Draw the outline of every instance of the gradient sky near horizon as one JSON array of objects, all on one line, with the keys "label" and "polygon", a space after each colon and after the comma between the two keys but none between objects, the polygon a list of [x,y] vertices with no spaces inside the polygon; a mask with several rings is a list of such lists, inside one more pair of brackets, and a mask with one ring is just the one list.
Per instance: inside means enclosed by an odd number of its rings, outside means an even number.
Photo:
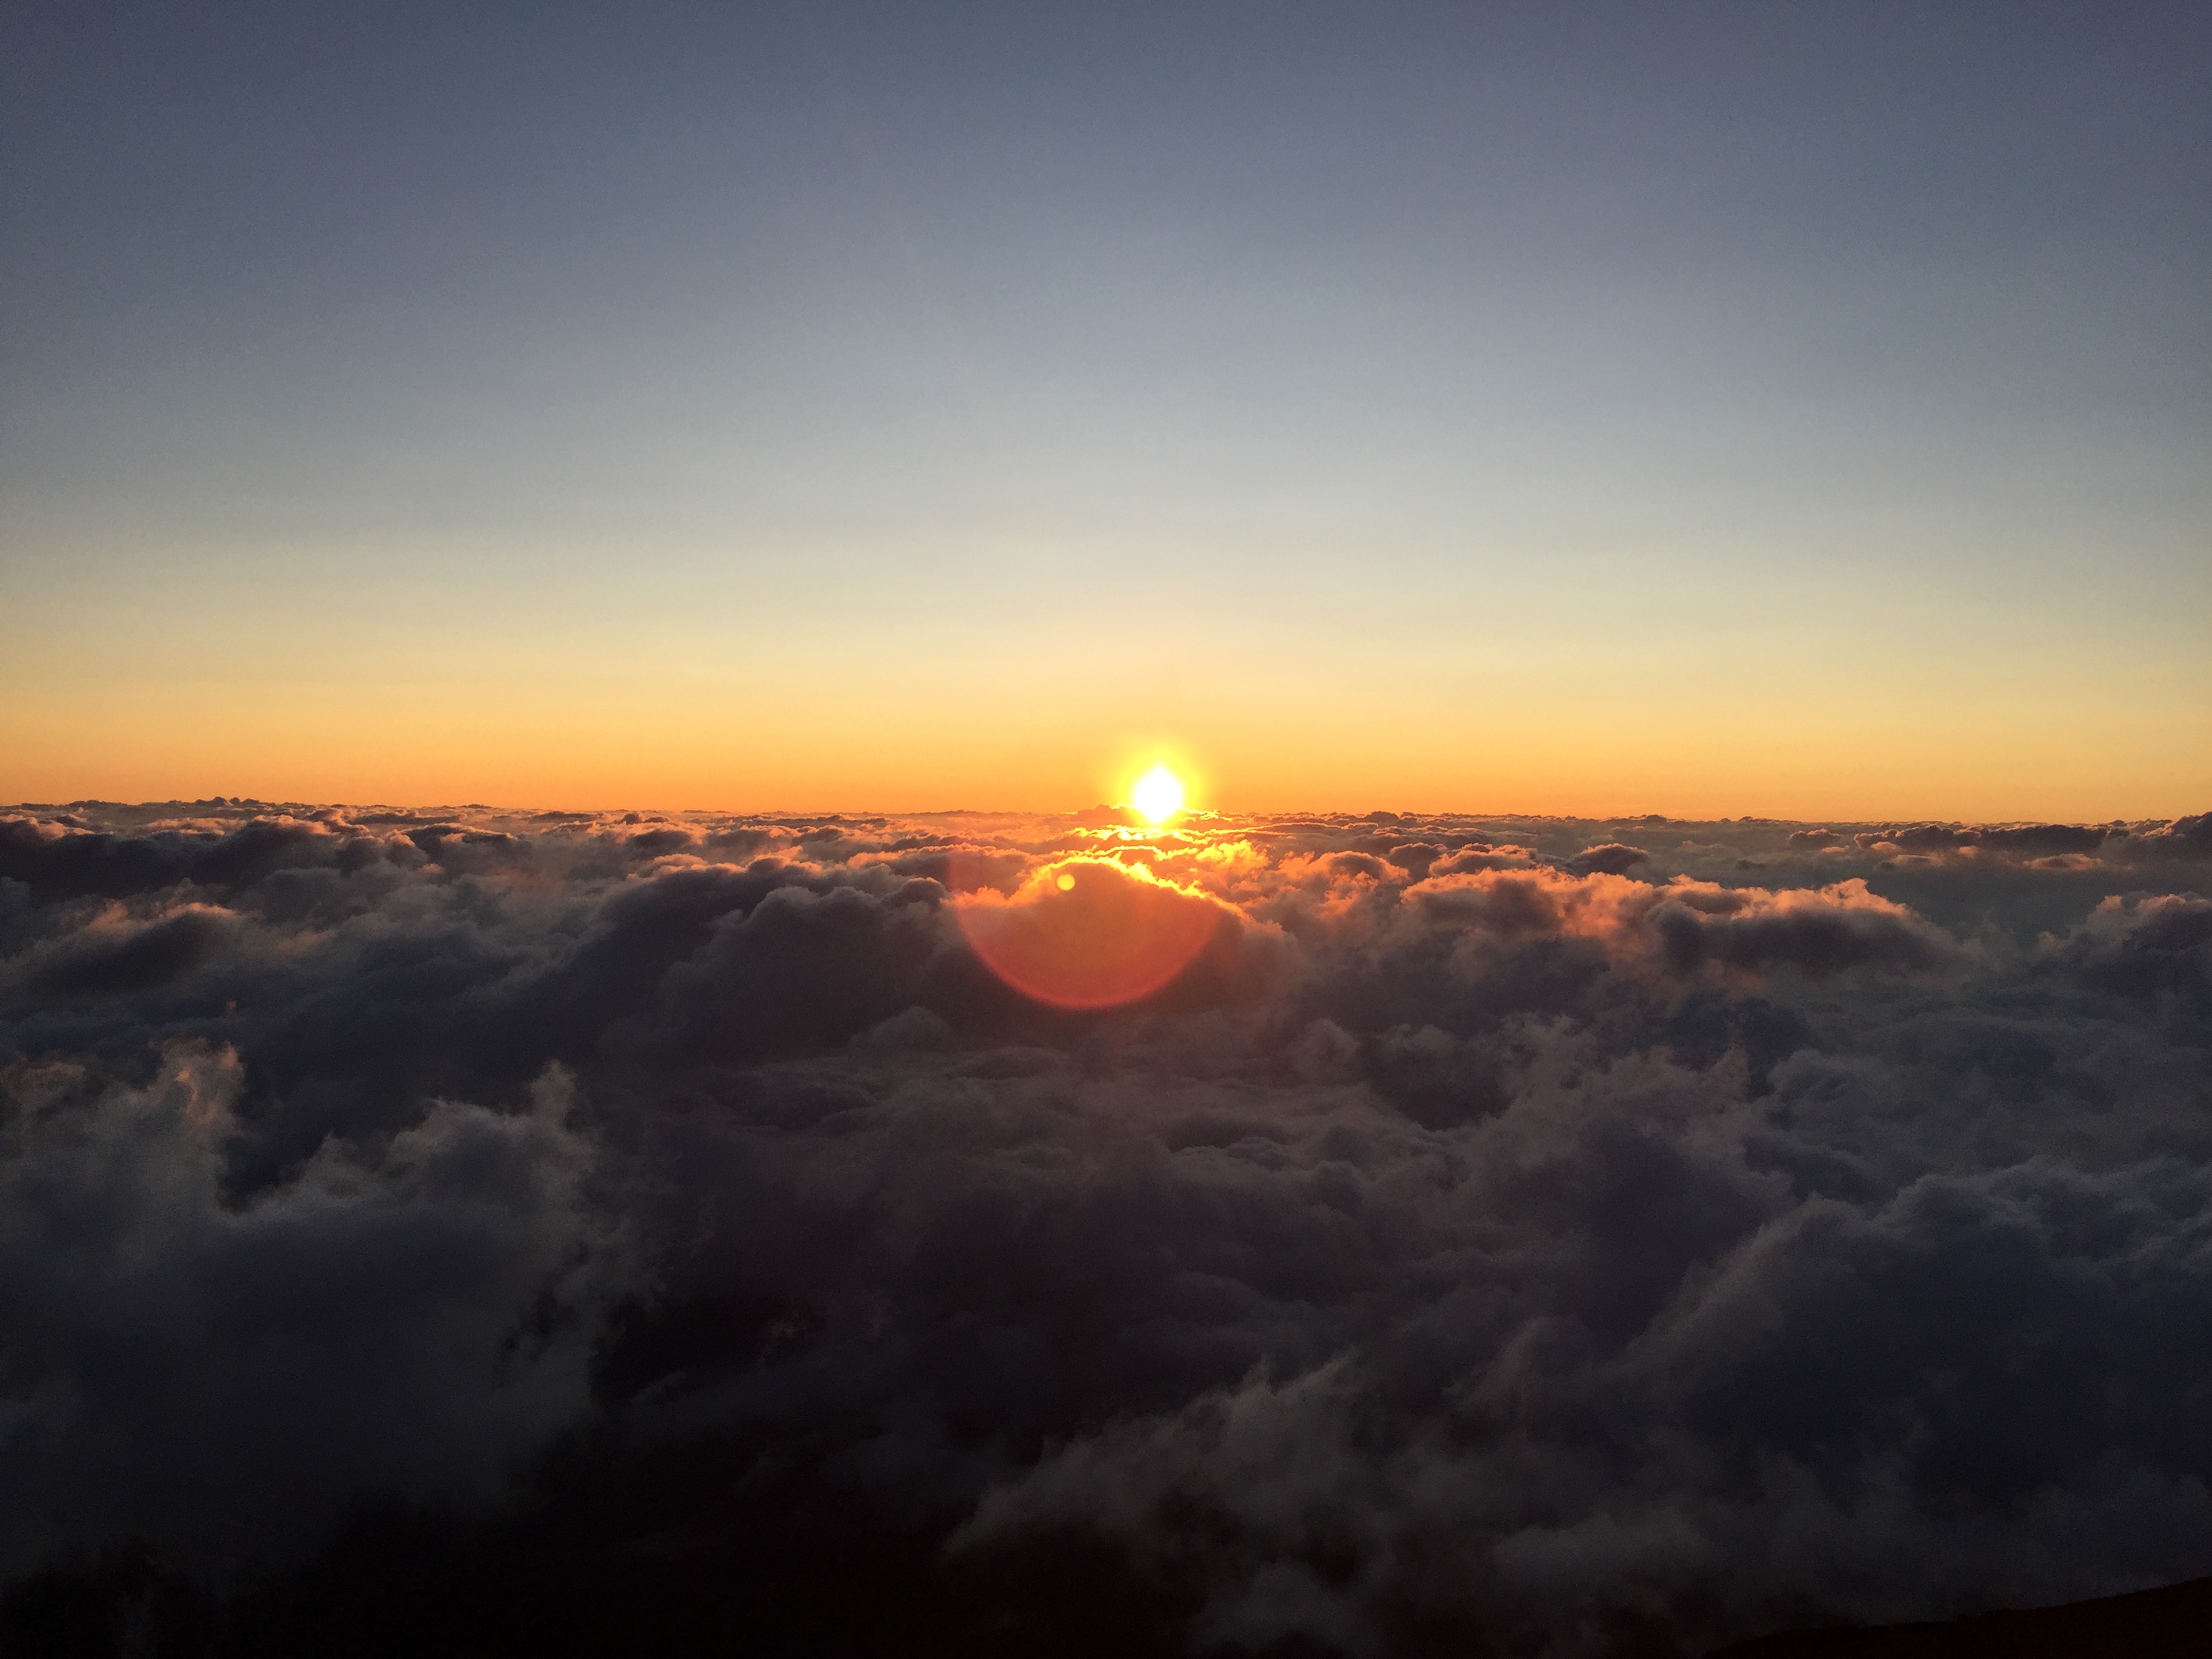
[{"label": "gradient sky near horizon", "polygon": [[196,797],[820,809],[1070,808],[1111,796],[1155,752],[1190,767],[1201,805],[1984,819],[2170,816],[2212,805],[2212,20],[2202,5],[258,7],[13,6],[0,52],[0,799]]}]

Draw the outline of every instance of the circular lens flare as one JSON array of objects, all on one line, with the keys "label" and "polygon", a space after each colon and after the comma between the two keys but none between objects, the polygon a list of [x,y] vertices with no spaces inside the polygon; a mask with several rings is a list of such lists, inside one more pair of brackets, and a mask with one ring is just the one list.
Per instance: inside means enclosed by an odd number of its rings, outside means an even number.
[{"label": "circular lens flare", "polygon": [[1163,988],[1197,957],[1222,926],[1223,909],[1203,897],[1109,860],[1074,858],[1036,872],[1010,897],[984,888],[956,899],[954,915],[978,957],[1000,980],[1036,1000],[1069,1009],[1104,1009],[1140,1000]]},{"label": "circular lens flare", "polygon": [[1134,784],[1131,799],[1137,811],[1157,825],[1183,809],[1185,791],[1182,783],[1164,765],[1156,765]]}]

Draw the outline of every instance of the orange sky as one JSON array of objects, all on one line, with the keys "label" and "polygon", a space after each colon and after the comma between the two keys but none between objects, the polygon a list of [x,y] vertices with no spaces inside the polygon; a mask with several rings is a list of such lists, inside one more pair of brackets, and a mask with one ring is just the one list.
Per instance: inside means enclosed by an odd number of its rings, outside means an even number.
[{"label": "orange sky", "polygon": [[2170,817],[2212,806],[2212,410],[2205,397],[2204,178],[2185,28],[2137,18],[2130,76],[2033,30],[1908,64],[1863,28],[1673,23],[1611,46],[1547,12],[1457,9],[1277,30],[1268,55],[1225,13],[1102,58],[1084,8],[1024,13],[1029,67],[1009,71],[1000,22],[863,31],[825,58],[810,22],[737,9],[625,37],[653,70],[607,79],[599,37],[472,27],[433,53],[408,29],[140,18],[165,45],[112,61],[82,30],[54,31],[17,77],[0,295],[0,799],[251,797],[779,810],[1079,807],[1121,791],[1139,751],[1179,747],[1221,806],[1996,819]]},{"label": "orange sky", "polygon": [[1355,660],[1301,667],[1317,641],[1183,638],[1187,658],[1064,635],[997,647],[976,639],[893,650],[786,644],[787,660],[742,646],[723,657],[635,642],[484,659],[466,638],[397,664],[340,635],[279,650],[268,643],[287,627],[204,619],[190,631],[18,640],[0,723],[0,799],[188,799],[222,793],[271,799],[770,810],[1067,809],[1125,798],[1131,780],[1159,757],[1188,778],[1194,804],[1237,810],[1412,810],[1984,820],[2172,817],[2212,804],[2212,732],[2203,689],[2151,666],[2048,686],[1995,662],[1939,659],[1848,685],[1848,665],[1781,642],[1731,654],[1726,673],[1559,641],[1501,641],[1498,655],[1363,647]]}]

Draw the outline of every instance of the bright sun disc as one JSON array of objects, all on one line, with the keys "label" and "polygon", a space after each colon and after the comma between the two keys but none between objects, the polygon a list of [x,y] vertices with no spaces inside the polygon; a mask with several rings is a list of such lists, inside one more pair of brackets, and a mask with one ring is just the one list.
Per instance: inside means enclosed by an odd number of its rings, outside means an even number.
[{"label": "bright sun disc", "polygon": [[1138,811],[1155,823],[1162,822],[1183,808],[1184,791],[1182,782],[1163,765],[1157,765],[1136,782],[1133,791],[1133,802]]}]

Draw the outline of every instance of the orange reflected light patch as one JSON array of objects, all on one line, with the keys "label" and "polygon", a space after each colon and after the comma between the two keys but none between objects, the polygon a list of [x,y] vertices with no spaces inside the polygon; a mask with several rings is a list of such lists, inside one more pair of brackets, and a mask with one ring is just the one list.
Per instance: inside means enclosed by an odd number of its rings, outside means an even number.
[{"label": "orange reflected light patch", "polygon": [[1066,1009],[1100,1009],[1135,1001],[1164,988],[1200,953],[1227,914],[1217,903],[1152,877],[1148,870],[1078,857],[1037,870],[1010,898],[986,890],[957,898],[953,911],[972,948],[995,975],[1024,995]]}]

